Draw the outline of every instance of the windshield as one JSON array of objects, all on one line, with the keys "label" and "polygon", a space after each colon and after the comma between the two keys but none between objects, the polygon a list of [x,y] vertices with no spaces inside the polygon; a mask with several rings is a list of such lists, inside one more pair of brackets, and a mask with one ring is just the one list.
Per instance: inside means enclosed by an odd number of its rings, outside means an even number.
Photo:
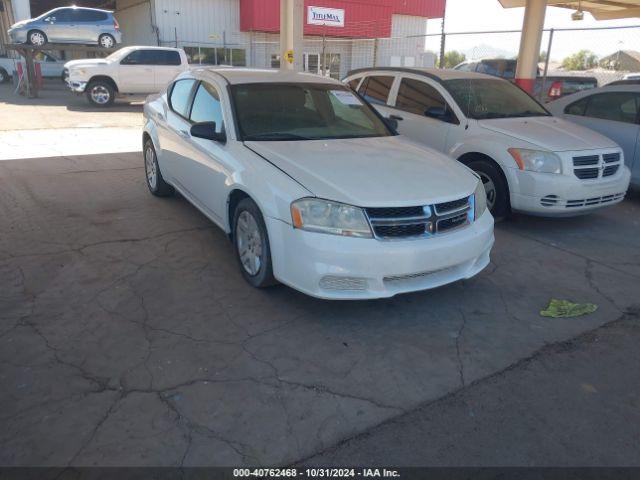
[{"label": "windshield", "polygon": [[245,141],[311,140],[355,138],[389,136],[393,134],[374,111],[347,88],[340,85],[296,83],[258,83],[234,85],[232,90],[236,111],[237,123],[241,139]]},{"label": "windshield", "polygon": [[496,79],[474,78],[448,80],[444,82],[445,87],[453,97],[465,116],[475,119],[511,118],[537,116],[549,116],[550,114],[535,100],[518,87],[507,81]]}]

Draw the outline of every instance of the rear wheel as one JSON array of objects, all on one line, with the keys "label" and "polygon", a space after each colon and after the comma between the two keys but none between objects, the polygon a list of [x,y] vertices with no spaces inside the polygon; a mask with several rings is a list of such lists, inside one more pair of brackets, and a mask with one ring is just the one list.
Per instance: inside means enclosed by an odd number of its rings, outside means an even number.
[{"label": "rear wheel", "polygon": [[157,155],[152,141],[149,138],[144,145],[143,151],[145,166],[145,174],[147,186],[153,195],[161,197],[171,196],[174,192],[174,188],[170,185],[166,183],[161,173],[157,159]]},{"label": "rear wheel", "polygon": [[98,42],[99,46],[105,48],[114,48],[116,44],[115,38],[112,35],[108,34],[103,34],[99,36]]},{"label": "rear wheel", "polygon": [[244,278],[253,286],[257,288],[263,288],[277,284],[273,274],[269,241],[266,227],[262,214],[254,201],[249,198],[245,198],[239,202],[234,212],[232,229],[233,235],[234,251]]},{"label": "rear wheel", "polygon": [[27,39],[28,37],[28,43],[35,46],[43,46],[48,42],[47,37],[45,33],[39,30],[33,30],[28,33]]},{"label": "rear wheel", "polygon": [[485,188],[487,199],[487,206],[490,211],[496,220],[504,219],[510,212],[509,191],[508,186],[499,167],[492,162],[484,159],[475,159],[465,164],[478,174]]},{"label": "rear wheel", "polygon": [[94,81],[87,86],[86,95],[90,103],[99,107],[106,107],[111,105],[115,99],[115,91],[113,87],[110,83],[103,81]]}]

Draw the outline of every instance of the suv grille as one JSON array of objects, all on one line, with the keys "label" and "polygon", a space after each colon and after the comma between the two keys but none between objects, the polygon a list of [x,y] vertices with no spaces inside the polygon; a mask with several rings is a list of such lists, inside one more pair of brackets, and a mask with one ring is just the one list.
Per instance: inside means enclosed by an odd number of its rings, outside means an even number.
[{"label": "suv grille", "polygon": [[386,240],[422,237],[445,232],[468,224],[471,220],[470,214],[473,206],[472,197],[467,197],[453,201],[429,206],[394,207],[384,208],[366,208],[365,210],[374,232],[376,238]]},{"label": "suv grille", "polygon": [[595,155],[579,156],[573,157],[574,175],[581,180],[586,180],[595,179],[612,176],[618,171],[621,165],[621,155],[618,151],[614,153],[608,153],[601,155]]}]

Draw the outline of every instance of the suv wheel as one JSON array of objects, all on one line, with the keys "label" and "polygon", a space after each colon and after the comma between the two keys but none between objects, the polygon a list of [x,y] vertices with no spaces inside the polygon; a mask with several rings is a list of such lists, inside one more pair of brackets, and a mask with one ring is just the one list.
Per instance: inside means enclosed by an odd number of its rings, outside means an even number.
[{"label": "suv wheel", "polygon": [[157,159],[157,155],[152,141],[149,139],[145,142],[143,150],[146,182],[151,193],[156,196],[162,197],[171,196],[175,191],[173,187],[167,183],[165,181],[161,173]]},{"label": "suv wheel", "polygon": [[38,30],[33,30],[28,33],[28,43],[35,46],[43,46],[48,42],[47,37],[42,31]]},{"label": "suv wheel", "polygon": [[232,228],[232,234],[234,250],[242,274],[248,283],[257,288],[264,288],[278,283],[273,276],[269,241],[266,227],[262,214],[254,201],[249,198],[244,198],[237,206],[234,212]]},{"label": "suv wheel", "polygon": [[113,36],[109,34],[104,34],[99,36],[98,42],[99,46],[107,49],[114,48],[116,44],[116,42]]},{"label": "suv wheel", "polygon": [[465,164],[477,173],[484,185],[487,198],[487,207],[497,221],[506,217],[510,212],[509,191],[508,186],[499,168],[492,162],[482,159],[476,159]]},{"label": "suv wheel", "polygon": [[109,106],[114,102],[115,96],[115,91],[110,83],[103,81],[94,81],[87,86],[86,93],[89,102],[94,105],[100,107],[105,107]]}]

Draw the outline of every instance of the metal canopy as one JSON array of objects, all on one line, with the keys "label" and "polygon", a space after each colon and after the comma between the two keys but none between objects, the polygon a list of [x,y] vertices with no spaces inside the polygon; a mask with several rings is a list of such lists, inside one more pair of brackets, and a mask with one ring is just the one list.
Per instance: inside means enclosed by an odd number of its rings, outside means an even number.
[{"label": "metal canopy", "polygon": [[[605,20],[627,18],[640,17],[640,0],[547,0],[547,5],[575,10],[579,9],[586,12],[591,13],[596,20]],[[526,0],[498,0],[504,8],[522,7],[526,6]]]}]

